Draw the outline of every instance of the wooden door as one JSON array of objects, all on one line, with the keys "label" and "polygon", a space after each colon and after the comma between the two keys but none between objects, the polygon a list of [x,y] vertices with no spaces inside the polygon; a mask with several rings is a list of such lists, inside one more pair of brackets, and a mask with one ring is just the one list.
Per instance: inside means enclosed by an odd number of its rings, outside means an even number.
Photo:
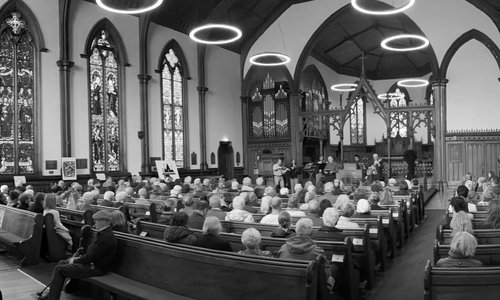
[{"label": "wooden door", "polygon": [[448,181],[460,181],[463,175],[465,175],[465,146],[464,142],[449,142],[446,144],[447,150],[447,173]]},{"label": "wooden door", "polygon": [[472,172],[473,178],[477,178],[481,176],[487,172],[485,169],[485,143],[481,141],[474,142],[468,141],[466,144],[466,165],[465,172],[461,175],[464,176],[468,172]]},{"label": "wooden door", "polygon": [[493,141],[491,142],[485,142],[485,174],[481,175],[482,176],[486,177],[486,176],[489,171],[493,171],[498,175],[500,171],[500,162],[498,161],[500,157],[500,141]]}]

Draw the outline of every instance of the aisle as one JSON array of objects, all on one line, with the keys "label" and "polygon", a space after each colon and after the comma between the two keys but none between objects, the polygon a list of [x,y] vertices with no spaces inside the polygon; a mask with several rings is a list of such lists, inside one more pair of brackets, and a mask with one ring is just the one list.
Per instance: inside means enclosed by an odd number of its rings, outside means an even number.
[{"label": "aisle", "polygon": [[408,242],[398,254],[389,270],[385,272],[380,280],[370,294],[369,300],[405,299],[406,300],[419,300],[423,299],[423,282],[424,268],[428,259],[432,261],[433,255],[433,247],[437,225],[442,218],[447,197],[446,193],[437,193],[427,205],[435,209],[426,209],[426,219],[415,231]]}]

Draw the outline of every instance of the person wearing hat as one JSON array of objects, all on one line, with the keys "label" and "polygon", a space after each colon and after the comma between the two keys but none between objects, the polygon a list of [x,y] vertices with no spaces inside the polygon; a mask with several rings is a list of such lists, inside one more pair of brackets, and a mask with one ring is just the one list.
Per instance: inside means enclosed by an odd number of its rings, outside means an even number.
[{"label": "person wearing hat", "polygon": [[364,199],[360,199],[357,203],[356,208],[356,212],[353,216],[353,218],[370,218],[372,217],[370,212],[371,208],[371,206],[368,200]]},{"label": "person wearing hat", "polygon": [[[98,232],[96,238],[93,242],[87,249],[86,253],[81,256],[73,257],[61,261],[55,266],[49,286],[50,286],[49,293],[38,298],[43,300],[48,299],[59,299],[66,278],[75,279],[81,279],[90,277],[99,276],[106,274],[112,263],[116,252],[117,244],[111,225],[112,218],[111,211],[106,210],[102,210],[97,212],[92,216],[95,223],[95,228]],[[71,281],[72,288],[75,288],[75,281]]]}]

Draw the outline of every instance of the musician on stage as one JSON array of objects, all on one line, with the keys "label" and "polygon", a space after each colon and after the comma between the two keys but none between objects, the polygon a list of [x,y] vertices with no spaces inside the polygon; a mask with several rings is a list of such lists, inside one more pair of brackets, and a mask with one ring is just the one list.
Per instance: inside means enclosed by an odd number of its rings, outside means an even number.
[{"label": "musician on stage", "polygon": [[315,181],[316,183],[320,181],[323,176],[324,178],[324,170],[326,166],[326,162],[324,161],[324,157],[322,156],[320,156],[318,161],[317,164],[317,172],[315,177],[316,181]]},{"label": "musician on stage", "polygon": [[273,165],[273,170],[274,180],[276,188],[276,191],[278,191],[283,187],[285,187],[284,180],[283,176],[287,169],[284,167],[281,159],[279,159],[276,164]]},{"label": "musician on stage", "polygon": [[324,169],[324,173],[328,182],[333,182],[334,179],[336,179],[336,174],[338,173],[339,169],[339,165],[334,161],[332,156],[330,156],[329,155],[327,164],[326,164]]},{"label": "musician on stage", "polygon": [[298,175],[300,175],[302,170],[300,166],[296,165],[296,162],[293,158],[287,166],[286,166],[289,171],[289,172],[284,173],[287,174],[289,178],[290,189],[292,190],[292,193],[295,191],[293,190],[295,186],[298,182]]},{"label": "musician on stage", "polygon": [[356,169],[362,171],[361,175],[362,177],[360,178],[365,178],[366,174],[366,168],[367,170],[366,164],[360,161],[360,156],[357,154],[355,154],[354,158],[354,162],[356,165]]},{"label": "musician on stage", "polygon": [[373,153],[373,164],[370,166],[373,171],[372,176],[373,174],[373,180],[377,180],[382,181],[384,180],[383,169],[383,165],[382,158],[381,160],[376,152],[374,155]]}]

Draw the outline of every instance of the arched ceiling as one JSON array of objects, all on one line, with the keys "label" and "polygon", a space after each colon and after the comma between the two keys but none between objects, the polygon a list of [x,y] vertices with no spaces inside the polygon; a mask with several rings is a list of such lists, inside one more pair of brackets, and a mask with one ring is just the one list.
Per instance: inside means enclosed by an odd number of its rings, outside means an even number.
[{"label": "arched ceiling", "polygon": [[[360,76],[362,61],[362,55],[364,54],[365,68],[367,77],[372,80],[391,79],[406,77],[422,77],[432,72],[431,63],[435,56],[431,47],[427,47],[421,50],[406,52],[396,52],[383,49],[380,44],[383,39],[398,34],[413,34],[424,35],[418,26],[408,17],[404,13],[390,16],[374,16],[361,13],[356,10],[349,4],[341,9],[323,24],[322,28],[313,37],[313,47],[309,54],[340,74],[355,76]],[[406,40],[393,44],[398,47],[414,47],[421,42]],[[383,3],[378,2],[380,6],[387,6]]]}]

